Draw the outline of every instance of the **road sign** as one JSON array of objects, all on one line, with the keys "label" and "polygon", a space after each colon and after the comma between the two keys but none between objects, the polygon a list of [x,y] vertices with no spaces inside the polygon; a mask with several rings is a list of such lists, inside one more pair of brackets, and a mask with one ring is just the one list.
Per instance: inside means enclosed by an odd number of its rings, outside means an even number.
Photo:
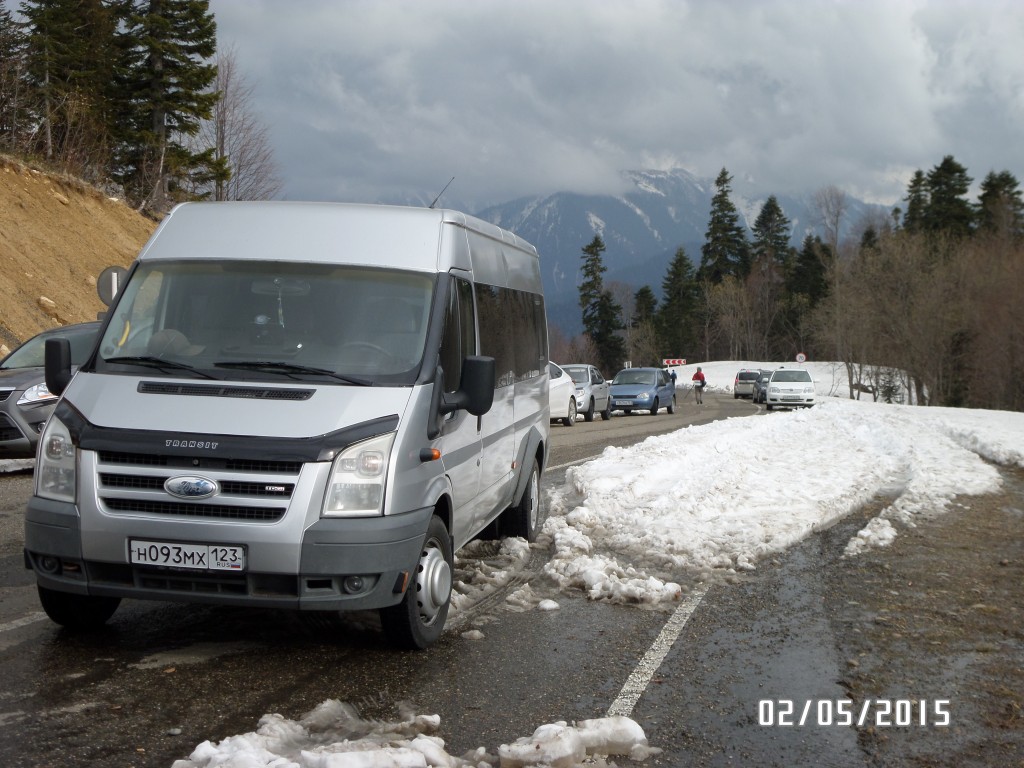
[{"label": "road sign", "polygon": [[800,363],[804,363],[807,359],[805,354],[801,352],[796,355],[796,362]]},{"label": "road sign", "polygon": [[663,366],[675,366],[686,365],[686,359],[673,358],[675,359],[663,359]]}]

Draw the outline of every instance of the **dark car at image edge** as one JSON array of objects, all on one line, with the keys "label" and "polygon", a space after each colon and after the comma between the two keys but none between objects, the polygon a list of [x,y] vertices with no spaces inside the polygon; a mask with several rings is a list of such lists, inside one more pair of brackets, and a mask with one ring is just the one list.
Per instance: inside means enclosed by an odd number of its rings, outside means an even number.
[{"label": "dark car at image edge", "polygon": [[19,459],[35,457],[40,432],[58,400],[46,387],[44,369],[46,339],[64,337],[70,341],[72,366],[77,368],[89,357],[95,344],[100,326],[99,321],[68,325],[44,331],[29,339],[0,361],[0,459]]}]

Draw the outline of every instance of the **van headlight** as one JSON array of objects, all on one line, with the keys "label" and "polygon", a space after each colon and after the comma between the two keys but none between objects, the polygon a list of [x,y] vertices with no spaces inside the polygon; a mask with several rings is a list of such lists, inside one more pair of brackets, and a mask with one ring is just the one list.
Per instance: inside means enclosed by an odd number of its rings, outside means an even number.
[{"label": "van headlight", "polygon": [[51,416],[44,428],[39,441],[35,474],[35,496],[66,502],[74,503],[76,495],[77,453],[68,428],[58,417]]},{"label": "van headlight", "polygon": [[328,517],[361,516],[380,515],[383,511],[384,492],[390,455],[396,432],[366,440],[350,447],[335,458],[321,516]]}]

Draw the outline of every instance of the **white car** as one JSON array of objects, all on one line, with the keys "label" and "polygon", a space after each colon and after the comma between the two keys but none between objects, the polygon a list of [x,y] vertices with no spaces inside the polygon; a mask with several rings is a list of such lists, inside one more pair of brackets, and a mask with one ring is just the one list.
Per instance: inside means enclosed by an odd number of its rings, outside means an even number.
[{"label": "white car", "polygon": [[566,426],[573,426],[576,421],[577,412],[576,387],[570,376],[559,366],[553,362],[549,362],[549,393],[550,417],[552,421],[560,421]]},{"label": "white car", "polygon": [[767,393],[765,399],[767,410],[771,411],[775,407],[785,407],[792,408],[813,406],[815,399],[814,381],[809,372],[803,369],[788,369],[782,368],[773,372],[767,384]]}]

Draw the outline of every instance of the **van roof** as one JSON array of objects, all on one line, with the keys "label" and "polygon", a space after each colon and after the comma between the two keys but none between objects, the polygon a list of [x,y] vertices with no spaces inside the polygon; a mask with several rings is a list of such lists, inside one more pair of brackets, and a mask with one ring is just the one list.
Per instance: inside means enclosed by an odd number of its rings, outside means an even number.
[{"label": "van roof", "polygon": [[[139,254],[140,259],[219,258],[365,264],[383,264],[423,270],[435,270],[442,224],[449,224],[463,228],[536,256],[536,249],[521,238],[493,224],[454,210],[363,204],[306,202],[259,201],[255,202],[208,202],[179,204],[168,214]],[[435,254],[434,262],[426,263],[422,254]]]}]

